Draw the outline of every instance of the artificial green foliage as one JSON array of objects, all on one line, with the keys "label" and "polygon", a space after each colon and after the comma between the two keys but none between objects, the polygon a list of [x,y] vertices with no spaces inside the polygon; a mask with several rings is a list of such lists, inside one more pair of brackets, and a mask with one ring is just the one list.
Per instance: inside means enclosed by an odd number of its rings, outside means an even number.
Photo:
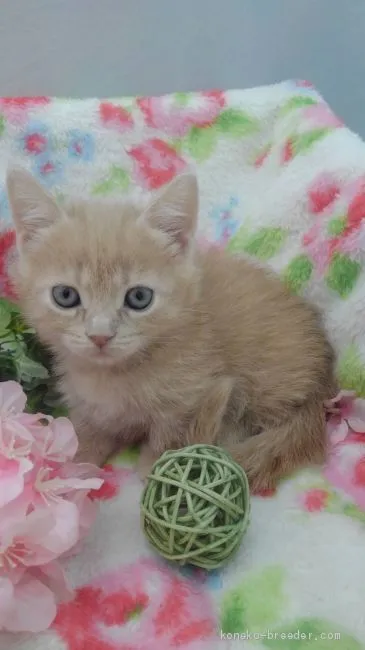
[{"label": "artificial green foliage", "polygon": [[59,396],[55,389],[55,381],[51,374],[51,356],[40,344],[33,329],[28,327],[23,319],[18,306],[4,298],[0,298],[0,381],[14,380],[21,383],[27,397],[27,411],[32,412],[38,412],[55,415],[65,414],[65,409],[61,406]]}]

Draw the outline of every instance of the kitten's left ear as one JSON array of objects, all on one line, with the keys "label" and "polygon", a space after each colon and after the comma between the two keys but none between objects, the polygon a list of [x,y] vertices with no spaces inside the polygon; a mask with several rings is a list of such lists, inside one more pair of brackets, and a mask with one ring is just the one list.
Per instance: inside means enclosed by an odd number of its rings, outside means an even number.
[{"label": "kitten's left ear", "polygon": [[195,233],[197,224],[198,212],[198,184],[195,175],[190,173],[185,173],[175,178],[159,196],[148,207],[142,216],[143,220],[153,229],[158,231],[167,237],[171,244],[178,250],[183,251],[187,248]]},{"label": "kitten's left ear", "polygon": [[31,174],[21,168],[15,167],[8,171],[6,182],[9,201],[15,226],[17,237],[17,243],[20,248],[29,243],[38,240],[47,228],[54,224],[61,215],[61,211],[54,200],[38,183]]}]

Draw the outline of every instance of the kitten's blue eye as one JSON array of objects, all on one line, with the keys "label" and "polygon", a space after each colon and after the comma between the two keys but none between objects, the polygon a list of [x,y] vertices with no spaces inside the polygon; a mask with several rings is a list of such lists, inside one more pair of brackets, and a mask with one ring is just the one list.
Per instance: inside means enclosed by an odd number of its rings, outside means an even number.
[{"label": "kitten's blue eye", "polygon": [[146,309],[152,303],[154,293],[152,289],[142,286],[137,286],[132,288],[126,293],[125,298],[125,305],[131,309],[137,311],[141,311]]},{"label": "kitten's blue eye", "polygon": [[67,309],[73,308],[81,304],[81,300],[78,292],[72,287],[65,285],[57,285],[52,288],[52,296],[55,303],[60,307]]}]

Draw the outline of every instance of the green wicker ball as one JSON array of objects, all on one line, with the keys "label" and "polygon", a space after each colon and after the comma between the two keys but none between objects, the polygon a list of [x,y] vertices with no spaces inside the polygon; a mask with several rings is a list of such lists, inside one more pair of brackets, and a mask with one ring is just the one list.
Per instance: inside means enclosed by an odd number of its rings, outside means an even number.
[{"label": "green wicker ball", "polygon": [[165,452],[154,465],[143,492],[141,500],[142,527],[151,545],[165,558],[183,565],[189,564],[206,569],[214,569],[224,564],[239,546],[249,522],[250,506],[249,490],[247,478],[241,467],[222,449],[214,446],[198,444],[180,449]]}]

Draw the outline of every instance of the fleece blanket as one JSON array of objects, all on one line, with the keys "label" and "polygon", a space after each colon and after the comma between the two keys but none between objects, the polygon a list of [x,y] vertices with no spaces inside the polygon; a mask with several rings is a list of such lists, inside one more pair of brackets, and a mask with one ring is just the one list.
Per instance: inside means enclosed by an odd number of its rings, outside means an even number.
[{"label": "fleece blanket", "polygon": [[[304,294],[322,309],[327,329],[338,353],[338,373],[342,387],[365,396],[365,144],[345,127],[310,83],[293,81],[245,91],[182,93],[161,97],[68,101],[43,97],[0,100],[0,282],[3,295],[10,291],[6,270],[15,243],[3,181],[8,162],[25,165],[61,200],[65,194],[123,197],[128,191],[155,192],[188,166],[196,169],[201,190],[199,237],[203,245],[226,246],[229,250],[252,256],[276,270],[292,290]],[[100,514],[80,554],[68,561],[67,570],[75,589],[74,599],[62,605],[50,630],[38,636],[0,635],[0,650],[200,650],[249,647],[266,649],[360,650],[365,648],[364,586],[365,582],[365,427],[358,417],[348,418],[350,395],[344,394],[341,409],[332,416],[339,425],[329,427],[331,452],[324,468],[304,470],[282,483],[275,493],[253,496],[251,522],[239,552],[225,568],[207,573],[188,567],[174,567],[156,556],[143,537],[138,516],[141,485],[133,469],[138,450],[125,450],[105,470],[106,483],[93,497],[100,502]],[[355,409],[361,413],[363,404],[360,400]]]}]

